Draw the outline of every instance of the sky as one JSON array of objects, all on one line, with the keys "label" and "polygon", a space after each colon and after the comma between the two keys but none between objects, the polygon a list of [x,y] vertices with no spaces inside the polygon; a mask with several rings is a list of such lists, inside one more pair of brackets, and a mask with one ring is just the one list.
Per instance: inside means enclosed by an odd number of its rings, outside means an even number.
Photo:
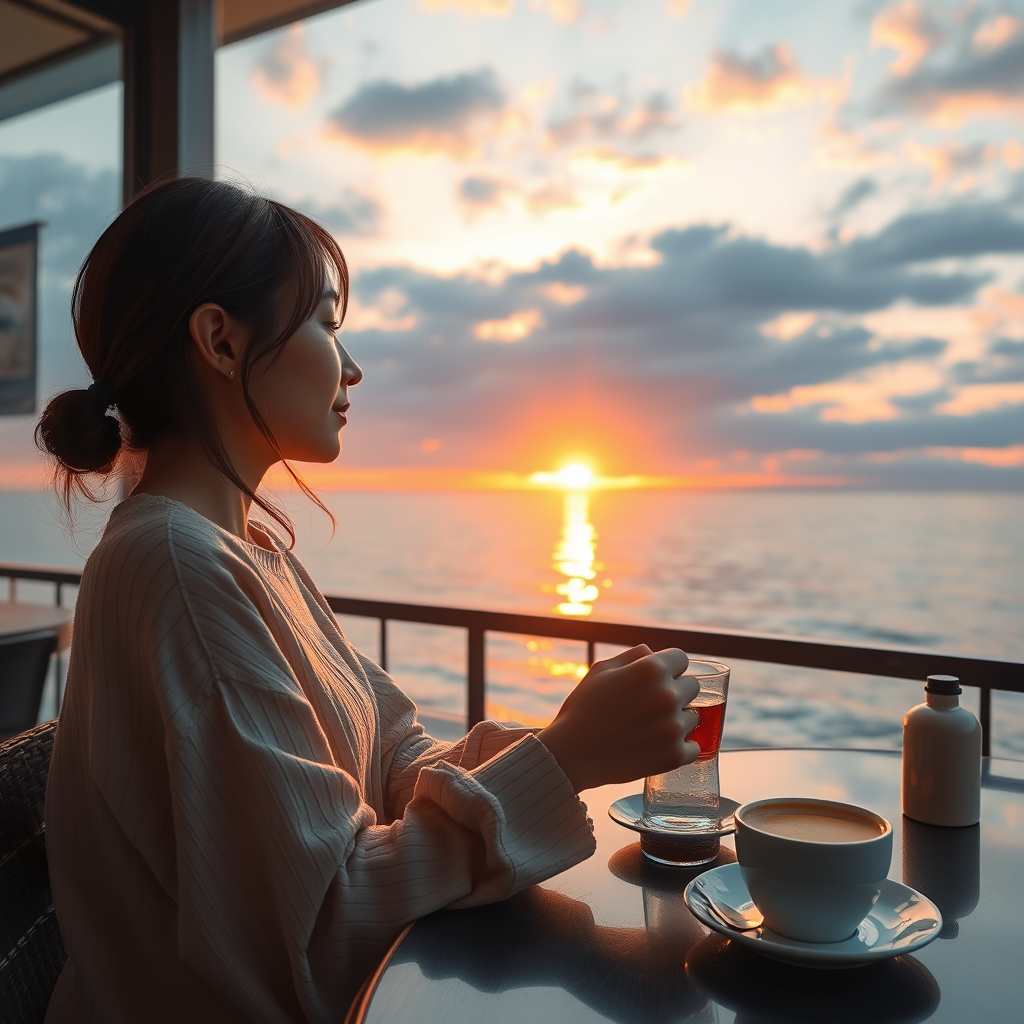
[{"label": "sky", "polygon": [[[352,269],[352,295],[343,339],[363,369],[338,466],[317,476],[320,486],[437,485],[506,480],[581,459],[605,476],[642,475],[694,485],[838,485],[975,488],[1024,488],[1024,0],[960,2],[832,0],[362,0],[347,7],[221,50],[216,60],[218,174],[245,182],[319,218],[338,235]],[[0,227],[43,218],[42,395],[86,381],[67,323],[68,281],[88,247],[117,210],[120,87],[115,86],[0,125]],[[4,486],[35,472],[30,419],[0,422]]]}]

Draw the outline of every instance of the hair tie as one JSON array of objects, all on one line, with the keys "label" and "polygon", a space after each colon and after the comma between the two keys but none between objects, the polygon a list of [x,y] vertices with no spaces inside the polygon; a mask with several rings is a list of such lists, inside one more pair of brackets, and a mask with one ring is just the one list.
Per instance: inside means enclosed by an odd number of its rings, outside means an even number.
[{"label": "hair tie", "polygon": [[116,405],[112,390],[106,382],[97,378],[93,382],[88,388],[88,392],[93,396],[98,405],[104,413],[110,408]]}]

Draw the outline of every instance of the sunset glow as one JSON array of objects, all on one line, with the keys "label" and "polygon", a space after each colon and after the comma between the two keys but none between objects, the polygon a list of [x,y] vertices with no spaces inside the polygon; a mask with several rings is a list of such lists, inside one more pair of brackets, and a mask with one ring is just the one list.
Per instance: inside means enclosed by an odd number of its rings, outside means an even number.
[{"label": "sunset glow", "polygon": [[[365,375],[355,390],[340,464],[310,471],[327,489],[550,490],[561,493],[660,487],[869,486],[1022,487],[1017,448],[1024,440],[1024,154],[1019,70],[1024,49],[1024,0],[835,0],[722,0],[389,0],[355,3],[217,50],[217,171],[309,213],[338,237],[352,274],[344,341]],[[46,220],[40,299],[40,396],[82,383],[84,368],[69,354],[68,282],[120,202],[120,85],[0,124],[0,225]],[[0,423],[13,480],[37,459],[27,415]]]}]

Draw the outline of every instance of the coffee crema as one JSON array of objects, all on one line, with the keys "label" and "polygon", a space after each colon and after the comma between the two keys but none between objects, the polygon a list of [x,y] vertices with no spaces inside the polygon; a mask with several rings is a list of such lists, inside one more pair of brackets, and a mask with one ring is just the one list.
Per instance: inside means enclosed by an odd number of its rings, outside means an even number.
[{"label": "coffee crema", "polygon": [[834,805],[780,804],[753,809],[745,815],[746,822],[754,828],[781,837],[813,842],[840,843],[851,843],[875,839],[885,833],[885,825],[869,816],[844,811]]}]

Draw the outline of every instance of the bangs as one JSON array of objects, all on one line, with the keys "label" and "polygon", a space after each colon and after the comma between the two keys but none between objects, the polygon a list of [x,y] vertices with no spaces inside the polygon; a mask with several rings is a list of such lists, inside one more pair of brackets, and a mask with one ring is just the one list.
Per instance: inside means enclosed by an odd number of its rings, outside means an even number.
[{"label": "bangs", "polygon": [[349,292],[349,273],[345,258],[337,242],[331,233],[306,215],[276,202],[267,200],[282,237],[281,263],[288,269],[286,282],[291,284],[295,304],[285,331],[285,338],[290,337],[302,324],[311,319],[322,298],[325,287],[329,285],[337,289],[340,305],[339,323],[343,322],[347,311]]}]

